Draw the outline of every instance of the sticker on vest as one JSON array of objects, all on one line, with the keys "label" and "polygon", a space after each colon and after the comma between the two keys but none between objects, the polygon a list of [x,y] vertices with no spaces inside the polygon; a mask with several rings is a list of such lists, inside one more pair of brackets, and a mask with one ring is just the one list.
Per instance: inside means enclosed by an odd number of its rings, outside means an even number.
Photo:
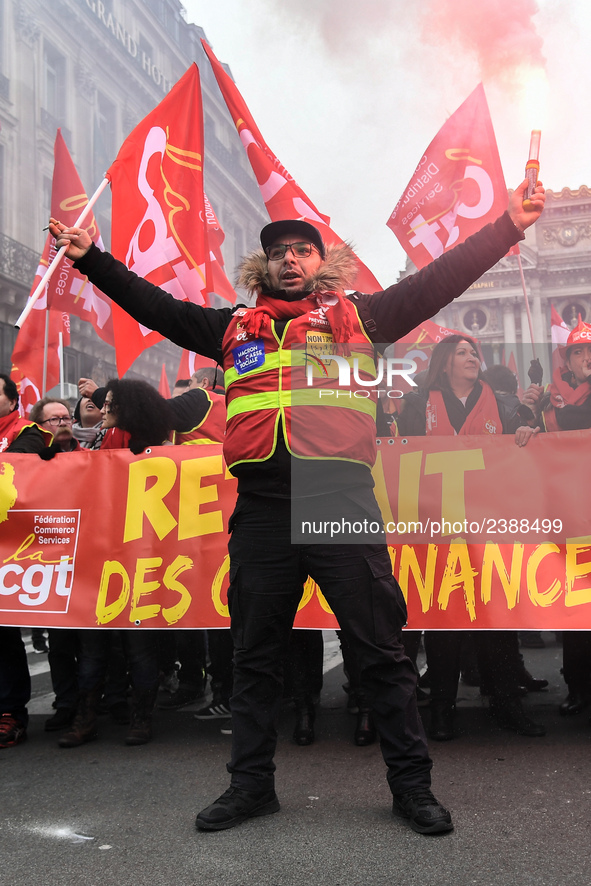
[{"label": "sticker on vest", "polygon": [[240,345],[232,349],[234,364],[237,373],[241,375],[264,365],[265,359],[265,347],[262,339],[256,339]]}]

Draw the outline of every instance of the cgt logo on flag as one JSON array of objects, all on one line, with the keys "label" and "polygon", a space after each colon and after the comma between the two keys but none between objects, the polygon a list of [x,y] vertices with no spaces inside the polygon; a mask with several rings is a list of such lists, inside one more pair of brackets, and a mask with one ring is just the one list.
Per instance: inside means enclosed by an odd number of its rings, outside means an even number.
[{"label": "cgt logo on flag", "polygon": [[[112,186],[112,253],[137,274],[169,292],[178,300],[189,300],[200,305],[207,304],[206,268],[208,257],[204,219],[205,215],[203,184],[203,120],[199,72],[193,63],[162,102],[139,123],[125,141],[107,174]],[[144,349],[162,340],[161,336],[141,326],[114,304],[113,313],[118,372],[121,377]]]},{"label": "cgt logo on flag", "polygon": [[496,219],[507,207],[508,197],[491,120],[482,84],[481,83],[447,121],[427,149],[387,223],[415,265],[420,269],[487,223]]},{"label": "cgt logo on flag", "polygon": [[137,175],[137,189],[147,202],[144,213],[131,237],[125,262],[130,270],[145,278],[159,270],[158,284],[180,300],[191,298],[196,303],[205,304],[205,282],[203,265],[199,269],[191,250],[191,244],[183,241],[183,224],[177,214],[191,211],[191,200],[173,189],[170,182],[175,180],[177,171],[174,166],[192,169],[199,173],[202,169],[200,154],[174,147],[168,143],[167,134],[161,127],[152,127],[146,136]]}]

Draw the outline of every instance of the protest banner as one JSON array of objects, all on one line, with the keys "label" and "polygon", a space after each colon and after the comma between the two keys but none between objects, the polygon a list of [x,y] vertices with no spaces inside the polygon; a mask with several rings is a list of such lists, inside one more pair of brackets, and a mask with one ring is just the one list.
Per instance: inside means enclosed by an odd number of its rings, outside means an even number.
[{"label": "protest banner", "polygon": [[[67,453],[45,463],[33,455],[2,454],[0,458],[0,623],[38,626],[151,628],[228,627],[227,593],[229,573],[227,523],[235,503],[236,483],[225,468],[219,443],[197,447],[153,447],[136,457],[127,450]],[[522,450],[508,437],[381,438],[374,476],[394,570],[407,597],[410,629],[583,629],[591,627],[591,518],[579,505],[579,489],[586,488],[589,469],[579,455],[591,441],[591,430],[540,435]],[[337,624],[318,587],[307,581],[295,626],[333,629]],[[572,483],[572,463],[577,463],[577,484]],[[323,532],[337,534],[341,529],[329,526]]]}]

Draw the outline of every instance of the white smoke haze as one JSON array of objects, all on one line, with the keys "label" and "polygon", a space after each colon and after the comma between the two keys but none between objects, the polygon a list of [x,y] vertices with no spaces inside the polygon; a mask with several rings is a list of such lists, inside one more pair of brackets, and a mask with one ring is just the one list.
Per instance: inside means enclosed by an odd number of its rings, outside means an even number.
[{"label": "white smoke haze", "polygon": [[[591,184],[590,62],[591,4],[582,0],[425,0],[365,0],[217,0],[216,4],[186,0],[187,18],[203,27],[219,59],[229,64],[234,78],[267,142],[318,208],[332,217],[333,226],[340,236],[354,240],[360,255],[384,285],[394,281],[406,258],[385,223],[426,147],[447,118],[483,80],[508,187],[514,187],[522,180],[532,128],[542,127],[540,179],[553,190]],[[548,87],[547,108],[541,108],[526,89],[532,74],[545,73]]]}]

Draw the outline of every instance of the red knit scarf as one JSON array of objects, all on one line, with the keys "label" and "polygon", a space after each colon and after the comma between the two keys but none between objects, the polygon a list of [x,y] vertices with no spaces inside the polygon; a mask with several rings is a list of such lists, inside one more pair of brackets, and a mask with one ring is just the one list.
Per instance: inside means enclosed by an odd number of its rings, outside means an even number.
[{"label": "red knit scarf", "polygon": [[241,319],[241,324],[247,332],[258,337],[263,329],[270,325],[271,320],[289,320],[307,313],[316,308],[322,308],[332,331],[333,338],[336,343],[347,343],[353,334],[353,327],[345,298],[340,292],[332,291],[310,294],[297,301],[286,301],[263,294],[258,295],[256,306],[248,311]]}]

